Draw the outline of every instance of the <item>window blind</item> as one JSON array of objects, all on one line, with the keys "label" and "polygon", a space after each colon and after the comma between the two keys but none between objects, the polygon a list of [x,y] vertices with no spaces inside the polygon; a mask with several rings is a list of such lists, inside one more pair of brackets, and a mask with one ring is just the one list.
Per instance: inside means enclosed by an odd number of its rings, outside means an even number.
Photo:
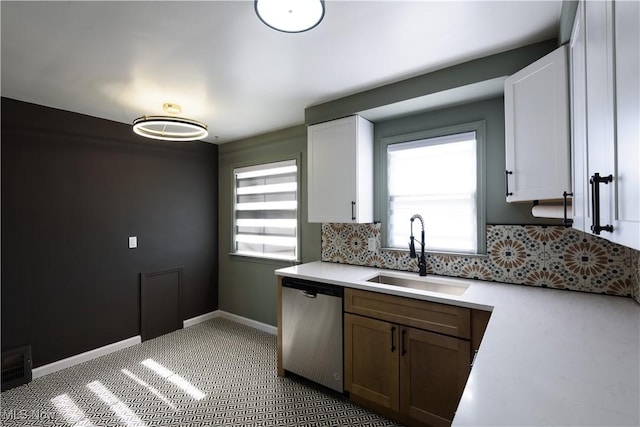
[{"label": "window blind", "polygon": [[[425,239],[426,248],[431,251],[466,253],[477,253],[478,247],[477,212],[477,148],[475,131],[388,145],[387,149],[389,225],[388,233],[390,246],[396,248],[407,248],[411,225],[409,220],[413,214],[418,213],[425,219]],[[414,234],[419,235],[419,229],[414,228]]]},{"label": "window blind", "polygon": [[298,243],[297,234],[297,165],[295,160],[256,165],[234,169],[235,186],[234,227],[234,245],[236,254],[290,260],[296,260]]}]

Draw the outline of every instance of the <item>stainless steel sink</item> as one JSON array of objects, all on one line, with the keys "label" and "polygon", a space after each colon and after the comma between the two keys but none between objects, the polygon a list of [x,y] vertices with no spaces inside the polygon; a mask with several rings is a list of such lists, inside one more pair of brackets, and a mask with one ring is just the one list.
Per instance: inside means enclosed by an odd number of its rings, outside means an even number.
[{"label": "stainless steel sink", "polygon": [[384,284],[434,292],[460,296],[468,289],[469,285],[461,283],[447,283],[446,279],[427,278],[423,279],[409,279],[411,278],[380,274],[367,280],[368,282]]}]

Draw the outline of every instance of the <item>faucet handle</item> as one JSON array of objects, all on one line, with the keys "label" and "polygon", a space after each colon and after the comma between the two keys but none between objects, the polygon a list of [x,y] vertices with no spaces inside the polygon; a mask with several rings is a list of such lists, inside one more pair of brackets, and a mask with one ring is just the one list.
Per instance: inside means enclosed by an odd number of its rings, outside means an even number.
[{"label": "faucet handle", "polygon": [[415,249],[414,237],[412,236],[410,236],[410,240],[409,245],[410,255],[409,253],[410,258],[415,258],[417,257]]}]

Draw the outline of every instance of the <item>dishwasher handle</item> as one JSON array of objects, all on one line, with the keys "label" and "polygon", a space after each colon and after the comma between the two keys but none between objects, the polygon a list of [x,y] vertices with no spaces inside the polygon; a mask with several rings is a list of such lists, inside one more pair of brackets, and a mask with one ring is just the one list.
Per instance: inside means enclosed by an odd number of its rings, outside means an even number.
[{"label": "dishwasher handle", "polygon": [[285,277],[282,282],[283,287],[291,288],[303,291],[305,296],[310,298],[314,298],[319,294],[343,298],[343,288],[335,285],[295,278]]}]

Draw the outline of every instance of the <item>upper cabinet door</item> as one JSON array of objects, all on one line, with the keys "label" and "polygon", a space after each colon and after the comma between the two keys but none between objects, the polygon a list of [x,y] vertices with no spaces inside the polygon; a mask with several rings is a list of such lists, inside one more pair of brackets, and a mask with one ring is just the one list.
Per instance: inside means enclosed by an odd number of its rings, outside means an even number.
[{"label": "upper cabinet door", "polygon": [[[583,178],[589,186],[589,201],[585,215],[587,219],[586,232],[591,231],[604,237],[609,233],[608,228],[612,226],[612,219],[609,208],[613,205],[613,186],[609,178],[614,176],[613,159],[615,146],[614,137],[614,70],[612,2],[588,1],[583,4],[585,9],[586,49],[586,83],[587,139],[587,175]],[[606,229],[595,230],[598,224]]]},{"label": "upper cabinet door", "polygon": [[562,199],[564,191],[570,191],[570,151],[567,47],[563,46],[506,79],[505,84],[505,127],[507,202],[541,200]]},{"label": "upper cabinet door", "polygon": [[588,212],[588,185],[587,178],[586,137],[586,78],[585,45],[584,3],[580,2],[577,10],[569,46],[570,74],[571,119],[572,185],[573,228],[583,231],[587,231],[586,227],[585,212]]},{"label": "upper cabinet door", "polygon": [[358,116],[352,116],[311,126],[308,126],[308,222],[345,223],[364,223],[373,222],[373,124]]},{"label": "upper cabinet door", "polygon": [[615,178],[613,182],[615,204],[612,211],[613,225],[612,241],[640,250],[640,1],[620,1],[613,4],[614,12],[615,103],[615,136],[616,140],[613,173]]},{"label": "upper cabinet door", "polygon": [[636,1],[580,1],[571,40],[572,135],[574,178],[574,227],[640,251],[640,3]]}]

